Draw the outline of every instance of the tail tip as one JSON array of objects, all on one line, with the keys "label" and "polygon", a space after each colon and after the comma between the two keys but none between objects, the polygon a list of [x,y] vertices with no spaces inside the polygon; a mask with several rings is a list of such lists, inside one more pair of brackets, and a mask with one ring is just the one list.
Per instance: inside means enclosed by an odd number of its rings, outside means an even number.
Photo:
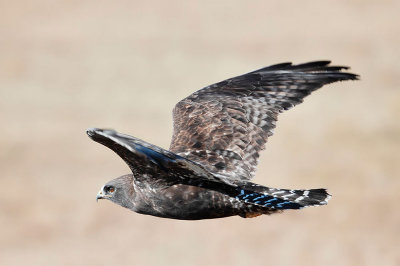
[{"label": "tail tip", "polygon": [[327,205],[329,200],[332,198],[332,195],[328,193],[327,189],[319,188],[321,189],[315,189],[305,190],[303,194],[303,196],[309,198],[307,199],[312,199],[314,204],[311,204],[304,207],[319,205]]}]

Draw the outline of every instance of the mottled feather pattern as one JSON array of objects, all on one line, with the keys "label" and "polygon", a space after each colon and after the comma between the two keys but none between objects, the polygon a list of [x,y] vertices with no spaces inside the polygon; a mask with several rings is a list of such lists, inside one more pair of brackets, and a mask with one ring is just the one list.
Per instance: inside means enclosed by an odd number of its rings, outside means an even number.
[{"label": "mottled feather pattern", "polygon": [[[318,61],[309,63],[297,65],[286,63],[275,65],[257,70],[244,75],[229,79],[209,86],[194,93],[177,104],[174,109],[174,132],[170,150],[193,161],[199,162],[213,172],[227,175],[234,179],[247,180],[252,178],[255,173],[260,151],[264,149],[267,140],[273,133],[278,114],[302,102],[307,95],[326,84],[337,81],[357,78],[355,74],[340,72],[348,67],[336,66],[328,66],[329,61]],[[239,155],[234,158],[226,157],[220,154],[222,150]]]},{"label": "mottled feather pattern", "polygon": [[[263,150],[268,139],[273,133],[279,113],[301,103],[306,96],[326,84],[338,81],[357,79],[358,75],[342,72],[347,67],[337,66],[329,66],[330,61],[317,61],[304,64],[295,65],[284,63],[267,67],[205,87],[177,103],[173,111],[174,127],[173,136],[169,151],[134,137],[106,129],[91,128],[86,132],[92,139],[108,147],[118,154],[129,166],[133,174],[114,179],[105,185],[96,198],[107,198],[120,205],[136,212],[162,217],[187,220],[217,218],[238,215],[248,218],[264,214],[269,214],[287,209],[298,209],[310,206],[325,205],[331,197],[325,189],[295,190],[271,188],[256,184],[248,181],[254,176],[261,150]],[[102,190],[112,186],[116,189],[115,197]]]},{"label": "mottled feather pattern", "polygon": [[276,189],[272,189],[260,186],[256,185],[263,190],[263,193],[255,192],[254,186],[251,190],[243,188],[237,188],[238,193],[235,197],[236,199],[256,205],[278,210],[287,209],[300,209],[306,207],[317,205],[325,205],[331,196],[330,196],[325,189],[298,190]]},{"label": "mottled feather pattern", "polygon": [[[142,185],[157,176],[152,182],[153,189],[160,187],[167,187],[179,183],[213,190],[228,195],[231,197],[249,204],[274,210],[289,209],[297,209],[307,206],[326,204],[329,195],[322,189],[320,194],[326,196],[315,199],[313,190],[290,190],[269,188],[246,181],[230,181],[228,176],[208,174],[201,166],[182,157],[139,139],[111,130],[91,129],[87,131],[91,138],[110,147],[126,161],[134,173],[141,173],[135,175],[137,185],[137,189],[143,189]],[[143,188],[148,190],[148,185]],[[126,153],[126,147],[130,152]],[[133,160],[136,164],[131,164]]]},{"label": "mottled feather pattern", "polygon": [[299,209],[304,207],[304,206],[298,203],[287,200],[285,200],[275,197],[269,195],[265,195],[253,192],[242,190],[239,192],[241,193],[236,196],[236,199],[265,207],[278,210],[281,209]]}]

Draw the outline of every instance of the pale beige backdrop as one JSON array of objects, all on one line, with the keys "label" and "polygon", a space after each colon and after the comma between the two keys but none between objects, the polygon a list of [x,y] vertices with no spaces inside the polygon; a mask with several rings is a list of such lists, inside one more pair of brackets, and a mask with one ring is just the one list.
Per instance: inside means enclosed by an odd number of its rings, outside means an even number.
[{"label": "pale beige backdrop", "polygon": [[[0,1],[0,264],[5,265],[349,265],[400,265],[400,120],[400,17],[400,1],[175,1]],[[301,62],[330,58],[336,64],[348,65],[362,77],[362,81],[341,83],[325,87],[306,99],[305,103],[280,116],[278,127],[263,154],[255,182],[282,188],[328,188],[333,197],[328,206],[251,219],[233,218],[192,222],[168,220],[135,214],[104,200],[96,204],[95,195],[104,182],[129,171],[123,162],[108,149],[90,140],[84,132],[88,127],[109,127],[138,137],[168,149],[172,130],[171,111],[176,102],[203,86],[271,64],[287,61]]]}]

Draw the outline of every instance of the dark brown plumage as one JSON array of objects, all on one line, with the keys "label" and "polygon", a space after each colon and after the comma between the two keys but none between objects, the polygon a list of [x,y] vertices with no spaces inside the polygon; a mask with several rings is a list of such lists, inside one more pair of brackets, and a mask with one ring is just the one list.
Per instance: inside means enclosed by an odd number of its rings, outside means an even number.
[{"label": "dark brown plumage", "polygon": [[[260,151],[264,149],[266,141],[272,134],[279,113],[301,103],[307,95],[326,84],[342,80],[357,79],[357,75],[340,71],[348,67],[329,66],[330,61],[319,61],[296,65],[285,63],[267,67],[211,85],[196,92],[181,101],[175,106],[173,114],[174,129],[170,152],[130,136],[121,134],[111,130],[90,129],[87,133],[92,139],[109,147],[122,157],[134,173],[111,181],[102,188],[98,198],[107,198],[136,212],[175,219],[197,219],[216,218],[234,215],[245,217],[252,217],[287,209],[297,209],[308,206],[327,204],[329,197],[325,189],[303,190],[290,190],[269,188],[248,182],[255,174]],[[109,193],[109,187],[115,188],[115,192]]]}]

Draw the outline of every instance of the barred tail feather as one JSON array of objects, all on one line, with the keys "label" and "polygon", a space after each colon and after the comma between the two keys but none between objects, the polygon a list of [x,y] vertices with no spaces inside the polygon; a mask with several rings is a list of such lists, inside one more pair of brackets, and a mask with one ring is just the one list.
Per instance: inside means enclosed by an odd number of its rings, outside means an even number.
[{"label": "barred tail feather", "polygon": [[327,193],[326,189],[295,190],[279,189],[263,187],[258,185],[252,184],[253,189],[249,190],[248,187],[244,188],[238,188],[237,190],[238,194],[234,197],[241,201],[260,206],[278,210],[291,209],[300,209],[306,207],[320,205],[326,205],[328,200],[331,198],[331,195]]}]

